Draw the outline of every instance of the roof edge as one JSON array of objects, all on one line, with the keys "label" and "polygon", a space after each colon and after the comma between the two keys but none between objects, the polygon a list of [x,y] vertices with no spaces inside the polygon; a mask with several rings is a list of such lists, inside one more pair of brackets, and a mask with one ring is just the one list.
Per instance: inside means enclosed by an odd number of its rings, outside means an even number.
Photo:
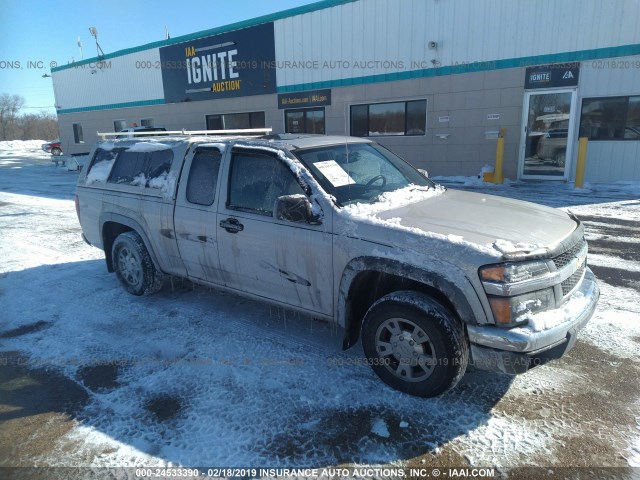
[{"label": "roof edge", "polygon": [[313,3],[250,19],[241,21],[226,25],[196,32],[169,39],[156,41],[138,46],[124,49],[97,57],[95,57],[51,68],[52,73],[79,66],[103,61],[127,55],[138,52],[180,43],[208,36],[224,33],[254,26],[299,15],[359,1],[360,0],[321,0]]}]

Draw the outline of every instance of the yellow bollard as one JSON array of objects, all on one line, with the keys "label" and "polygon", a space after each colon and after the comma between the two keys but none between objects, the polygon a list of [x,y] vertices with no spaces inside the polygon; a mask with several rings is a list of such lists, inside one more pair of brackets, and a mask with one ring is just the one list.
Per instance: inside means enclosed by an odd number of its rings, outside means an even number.
[{"label": "yellow bollard", "polygon": [[499,136],[497,141],[495,169],[494,174],[493,183],[498,184],[502,184],[504,180],[503,173],[504,147],[504,137],[506,132],[506,128],[501,128],[499,132]]},{"label": "yellow bollard", "polygon": [[583,188],[584,182],[585,173],[586,165],[586,158],[588,139],[587,137],[580,137],[578,150],[576,172],[576,178],[574,188]]}]

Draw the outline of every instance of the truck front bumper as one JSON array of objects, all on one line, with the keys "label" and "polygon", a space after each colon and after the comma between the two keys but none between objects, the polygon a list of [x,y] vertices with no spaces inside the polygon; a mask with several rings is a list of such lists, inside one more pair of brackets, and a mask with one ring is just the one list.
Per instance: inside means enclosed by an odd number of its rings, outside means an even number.
[{"label": "truck front bumper", "polygon": [[473,366],[483,370],[497,371],[512,374],[524,373],[530,368],[544,363],[550,360],[559,358],[572,348],[576,341],[578,332],[585,326],[594,313],[599,296],[599,290],[592,272],[587,268],[585,275],[579,287],[571,296],[565,305],[569,305],[571,301],[580,302],[580,308],[576,311],[571,310],[571,317],[565,321],[547,329],[536,331],[527,326],[508,329],[492,326],[468,325],[468,331]]}]

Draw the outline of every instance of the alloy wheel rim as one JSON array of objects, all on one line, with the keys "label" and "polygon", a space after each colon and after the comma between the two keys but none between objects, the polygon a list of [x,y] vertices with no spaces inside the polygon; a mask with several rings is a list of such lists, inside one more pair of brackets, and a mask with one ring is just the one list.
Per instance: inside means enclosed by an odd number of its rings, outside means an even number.
[{"label": "alloy wheel rim", "polygon": [[383,364],[385,368],[397,378],[410,382],[422,382],[431,376],[436,365],[436,358],[434,346],[426,332],[413,321],[401,318],[391,318],[384,321],[377,329],[375,339],[375,346],[377,354],[384,360]]},{"label": "alloy wheel rim", "polygon": [[138,286],[142,277],[142,272],[139,259],[127,248],[122,248],[120,251],[118,260],[120,268],[120,272],[125,281],[132,286]]}]

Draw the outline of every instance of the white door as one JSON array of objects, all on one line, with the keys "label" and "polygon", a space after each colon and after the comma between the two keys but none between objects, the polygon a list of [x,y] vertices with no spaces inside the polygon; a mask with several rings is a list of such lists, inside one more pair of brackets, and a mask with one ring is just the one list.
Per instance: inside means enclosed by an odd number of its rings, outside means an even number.
[{"label": "white door", "polygon": [[218,203],[218,240],[220,264],[225,283],[229,287],[255,295],[327,315],[332,313],[333,298],[332,271],[332,237],[327,230],[330,222],[326,221],[319,225],[311,225],[305,222],[291,222],[276,219],[273,213],[274,202],[279,196],[305,193],[292,172],[275,154],[266,151],[233,149],[227,172],[223,173],[226,185],[225,198]]},{"label": "white door", "polygon": [[572,156],[572,151],[575,127],[576,95],[576,89],[555,89],[526,92],[523,107],[523,131],[521,137],[519,159],[519,177],[525,179],[567,180]]},{"label": "white door", "polygon": [[187,180],[182,180],[179,187],[174,214],[174,229],[180,254],[189,276],[195,278],[222,285],[224,284],[220,269],[217,237],[218,233],[216,203],[218,195],[219,172],[221,163],[221,153],[219,149],[212,147],[199,147],[187,158],[183,176]]}]

